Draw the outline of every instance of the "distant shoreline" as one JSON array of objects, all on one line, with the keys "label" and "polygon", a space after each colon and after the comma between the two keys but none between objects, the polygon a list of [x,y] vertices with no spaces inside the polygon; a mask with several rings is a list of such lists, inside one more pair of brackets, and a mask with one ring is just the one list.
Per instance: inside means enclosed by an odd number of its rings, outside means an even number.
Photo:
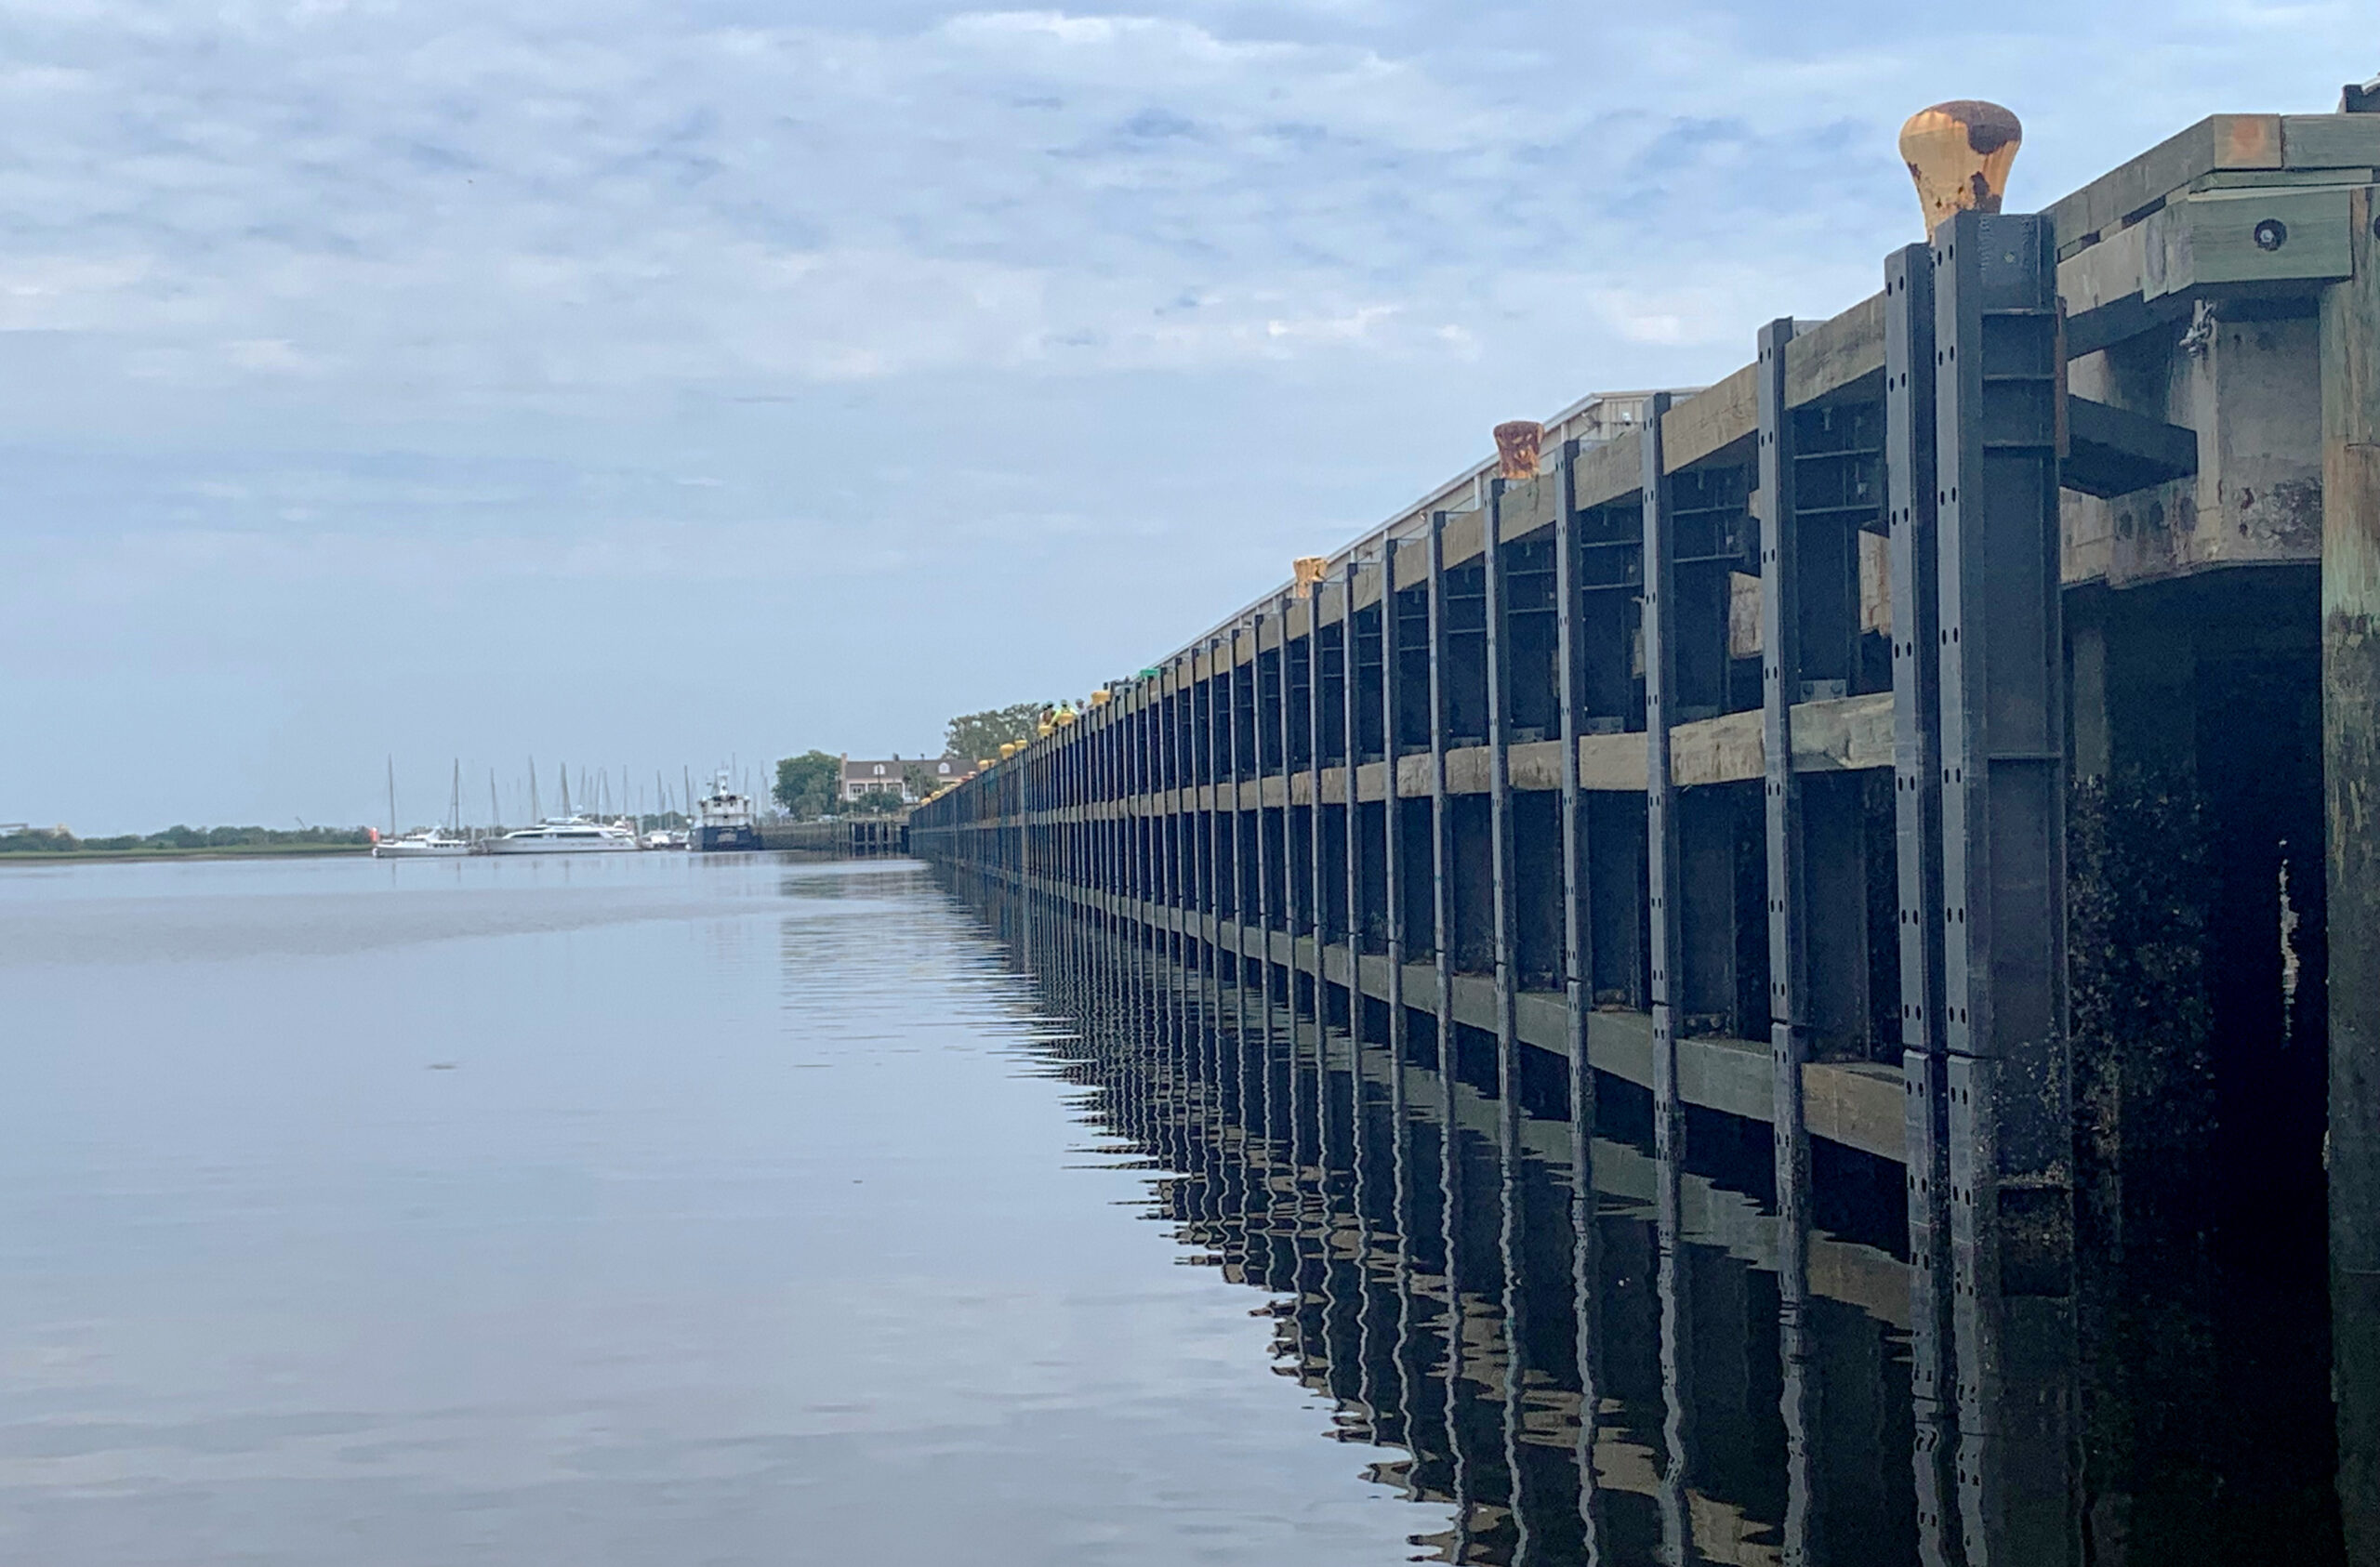
[{"label": "distant shoreline", "polygon": [[115,849],[82,849],[68,850],[0,849],[0,866],[101,863],[306,857],[369,857],[369,844],[278,844],[175,848],[156,846]]}]

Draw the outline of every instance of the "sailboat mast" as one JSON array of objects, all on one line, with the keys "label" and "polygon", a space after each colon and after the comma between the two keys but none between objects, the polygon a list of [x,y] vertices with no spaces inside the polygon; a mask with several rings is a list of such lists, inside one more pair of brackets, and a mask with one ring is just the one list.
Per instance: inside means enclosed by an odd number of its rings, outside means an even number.
[{"label": "sailboat mast", "polygon": [[491,765],[489,781],[490,786],[491,815],[489,824],[490,833],[494,834],[500,826],[501,809],[499,804],[496,773],[494,769]]},{"label": "sailboat mast", "polygon": [[453,775],[450,798],[449,831],[459,836],[460,827],[459,778],[459,758],[456,758],[453,764]]},{"label": "sailboat mast", "polygon": [[537,787],[536,773],[533,754],[529,758],[529,796],[531,817],[531,825],[542,821],[542,816]]},{"label": "sailboat mast", "polygon": [[390,820],[390,835],[392,839],[397,836],[393,770],[393,757],[391,753],[387,761],[388,771],[387,780]]}]

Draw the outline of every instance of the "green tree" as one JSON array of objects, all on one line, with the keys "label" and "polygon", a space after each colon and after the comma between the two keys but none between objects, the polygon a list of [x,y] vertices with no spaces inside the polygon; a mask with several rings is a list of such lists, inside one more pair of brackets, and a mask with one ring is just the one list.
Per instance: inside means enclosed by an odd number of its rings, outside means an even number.
[{"label": "green tree", "polygon": [[1002,743],[1029,741],[1035,737],[1038,718],[1046,704],[1031,702],[952,718],[946,727],[945,754],[972,763],[998,757]]},{"label": "green tree", "polygon": [[904,784],[912,798],[922,801],[960,773],[974,770],[973,758],[954,764],[950,775],[936,771],[936,762],[925,761],[907,763],[904,765]]},{"label": "green tree", "polygon": [[813,749],[797,757],[781,759],[776,763],[776,780],[772,793],[781,807],[798,820],[812,820],[835,809],[840,785],[841,763],[840,757]]},{"label": "green tree", "polygon": [[854,814],[880,815],[896,813],[904,808],[904,800],[900,790],[879,788],[866,792],[851,802],[849,810]]}]

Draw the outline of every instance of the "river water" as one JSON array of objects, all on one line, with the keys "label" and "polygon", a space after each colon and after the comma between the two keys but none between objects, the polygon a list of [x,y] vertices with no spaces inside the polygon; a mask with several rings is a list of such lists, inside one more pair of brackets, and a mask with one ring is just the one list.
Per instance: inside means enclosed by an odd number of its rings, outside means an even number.
[{"label": "river water", "polygon": [[[643,855],[393,864],[352,860],[19,868],[0,872],[6,1094],[0,1097],[0,1560],[53,1563],[1897,1563],[1958,1560],[1961,1497],[1928,1492],[1933,1437],[1911,1393],[1910,1288],[1898,1168],[1819,1145],[1818,1211],[1784,1292],[1766,1127],[1697,1114],[1678,1163],[1656,1160],[1643,1091],[1606,1078],[1585,1125],[1540,1081],[1503,1121],[1493,1077],[1458,1046],[1451,1086],[1418,1047],[1402,1065],[1259,992],[1003,902],[972,913],[912,863]],[[2099,1561],[2338,1560],[2319,1294],[2235,1287],[2271,1270],[2261,1253],[2198,1295],[2158,1296],[2152,1257],[2102,1306],[2082,1488]],[[2253,1376],[2211,1350],[2223,1300],[2257,1300]]]},{"label": "river water", "polygon": [[1065,1040],[991,941],[912,865],[641,855],[564,861],[209,863],[0,870],[0,972],[7,1086],[0,1100],[0,1561],[73,1566],[248,1564],[1393,1561],[1427,1521],[1330,1441],[1329,1401],[1267,1369],[1276,1325],[1260,1296],[1194,1266],[1155,1215],[1153,1173],[1102,1127],[1059,1057]]}]

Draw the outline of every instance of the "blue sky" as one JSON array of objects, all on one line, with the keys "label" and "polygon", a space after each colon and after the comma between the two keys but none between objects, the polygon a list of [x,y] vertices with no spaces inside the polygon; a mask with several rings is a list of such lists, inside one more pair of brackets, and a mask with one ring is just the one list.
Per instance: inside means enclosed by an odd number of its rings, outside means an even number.
[{"label": "blue sky", "polygon": [[1488,450],[1487,428],[1600,388],[1700,383],[1745,361],[1758,322],[1832,313],[1877,286],[1884,250],[1919,235],[1893,134],[1907,112],[1945,97],[1996,98],[2026,122],[2010,205],[2039,206],[2208,112],[2332,109],[2340,82],[2380,71],[2380,38],[2353,4],[2004,5],[1980,32],[1968,8],[1679,0],[1655,8],[1374,3],[1178,4],[1128,12],[972,9],[906,0],[813,5],[28,0],[0,9],[0,817],[109,832],[195,822],[379,821],[390,753],[408,819],[441,814],[455,757],[482,816],[492,766],[513,794],[528,757],[651,775],[819,747],[859,754],[932,748],[949,713],[1082,691],[1144,665]]}]

